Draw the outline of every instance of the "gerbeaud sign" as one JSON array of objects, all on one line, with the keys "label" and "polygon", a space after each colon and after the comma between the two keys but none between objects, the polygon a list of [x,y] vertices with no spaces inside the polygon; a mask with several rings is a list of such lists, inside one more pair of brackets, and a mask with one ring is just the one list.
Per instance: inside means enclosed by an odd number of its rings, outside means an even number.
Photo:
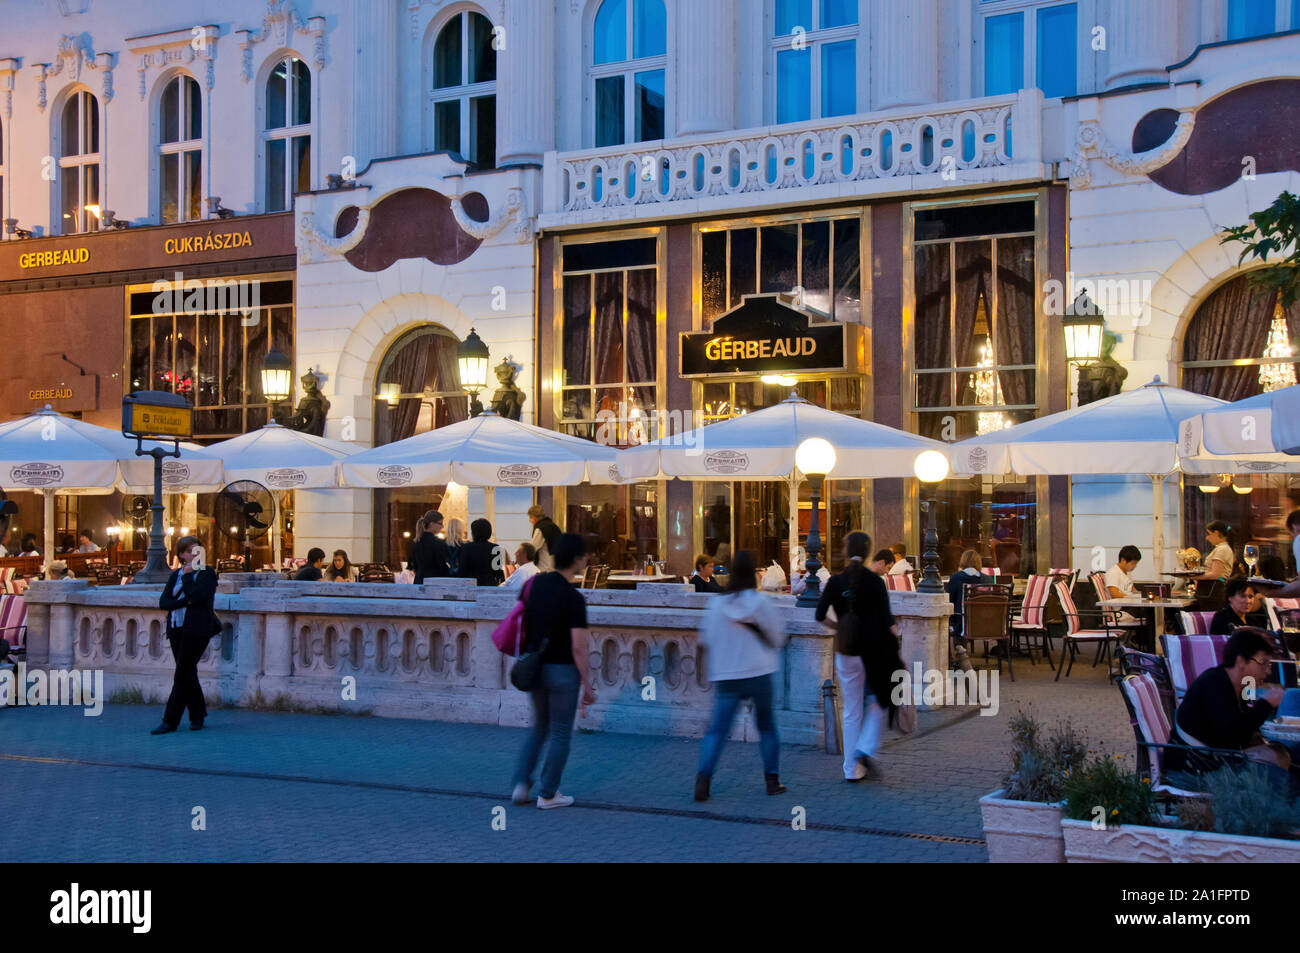
[{"label": "gerbeaud sign", "polygon": [[681,335],[681,376],[686,377],[817,371],[838,371],[845,367],[847,326],[837,322],[811,323],[807,312],[790,307],[775,294],[745,295],[740,305],[715,320],[711,331],[689,332]]}]

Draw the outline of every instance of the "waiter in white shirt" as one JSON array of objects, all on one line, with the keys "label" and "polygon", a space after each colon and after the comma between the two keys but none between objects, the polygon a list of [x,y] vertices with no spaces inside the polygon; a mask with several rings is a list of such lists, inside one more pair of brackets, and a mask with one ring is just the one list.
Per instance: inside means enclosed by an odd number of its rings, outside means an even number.
[{"label": "waiter in white shirt", "polygon": [[905,559],[905,547],[901,542],[891,545],[890,549],[894,556],[895,560],[888,570],[888,574],[905,574],[913,572],[913,566]]}]

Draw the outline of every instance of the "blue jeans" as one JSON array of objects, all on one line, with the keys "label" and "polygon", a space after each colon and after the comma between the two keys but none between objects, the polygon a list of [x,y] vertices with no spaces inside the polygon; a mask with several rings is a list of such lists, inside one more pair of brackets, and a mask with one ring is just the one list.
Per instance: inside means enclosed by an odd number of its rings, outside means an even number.
[{"label": "blue jeans", "polygon": [[518,758],[513,784],[532,785],[535,770],[543,745],[547,744],[547,752],[541,774],[540,797],[551,798],[556,794],[568,756],[581,685],[581,678],[574,664],[544,664],[542,668],[540,683],[530,694],[534,715],[533,725]]},{"label": "blue jeans", "polygon": [[714,773],[738,706],[744,698],[752,699],[757,726],[760,734],[759,747],[765,774],[778,774],[779,740],[773,714],[773,673],[744,679],[722,680],[714,683],[717,694],[717,700],[710,726],[702,744],[698,772],[710,776]]}]

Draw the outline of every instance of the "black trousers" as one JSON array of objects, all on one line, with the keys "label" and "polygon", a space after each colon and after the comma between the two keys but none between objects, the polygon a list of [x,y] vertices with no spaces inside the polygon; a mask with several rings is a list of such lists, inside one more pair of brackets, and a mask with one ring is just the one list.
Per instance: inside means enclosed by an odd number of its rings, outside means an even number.
[{"label": "black trousers", "polygon": [[167,702],[162,722],[173,728],[178,727],[183,712],[188,708],[190,723],[202,722],[206,716],[207,710],[197,671],[197,666],[209,642],[209,638],[186,633],[173,628],[168,634],[176,664],[176,668],[172,690]]}]

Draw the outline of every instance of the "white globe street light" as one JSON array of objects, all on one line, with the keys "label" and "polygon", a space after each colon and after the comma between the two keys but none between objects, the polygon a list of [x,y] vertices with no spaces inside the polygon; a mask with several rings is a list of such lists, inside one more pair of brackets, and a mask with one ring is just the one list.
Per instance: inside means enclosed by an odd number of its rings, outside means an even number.
[{"label": "white globe street light", "polygon": [[821,487],[825,477],[835,466],[836,454],[833,445],[825,439],[814,437],[802,441],[796,449],[795,458],[796,468],[809,478],[812,498],[812,520],[806,542],[807,561],[805,565],[807,573],[807,584],[796,605],[806,607],[815,607],[820,599],[820,580],[818,574],[822,566],[817,556],[821,548],[819,510]]},{"label": "white globe street light", "polygon": [[936,450],[928,450],[919,454],[914,463],[914,471],[918,479],[931,490],[931,497],[927,502],[928,517],[923,558],[924,575],[916,590],[926,592],[942,592],[943,590],[938,570],[938,537],[936,527],[936,516],[937,502],[933,497],[933,488],[947,477],[949,470],[949,461],[945,454]]}]

